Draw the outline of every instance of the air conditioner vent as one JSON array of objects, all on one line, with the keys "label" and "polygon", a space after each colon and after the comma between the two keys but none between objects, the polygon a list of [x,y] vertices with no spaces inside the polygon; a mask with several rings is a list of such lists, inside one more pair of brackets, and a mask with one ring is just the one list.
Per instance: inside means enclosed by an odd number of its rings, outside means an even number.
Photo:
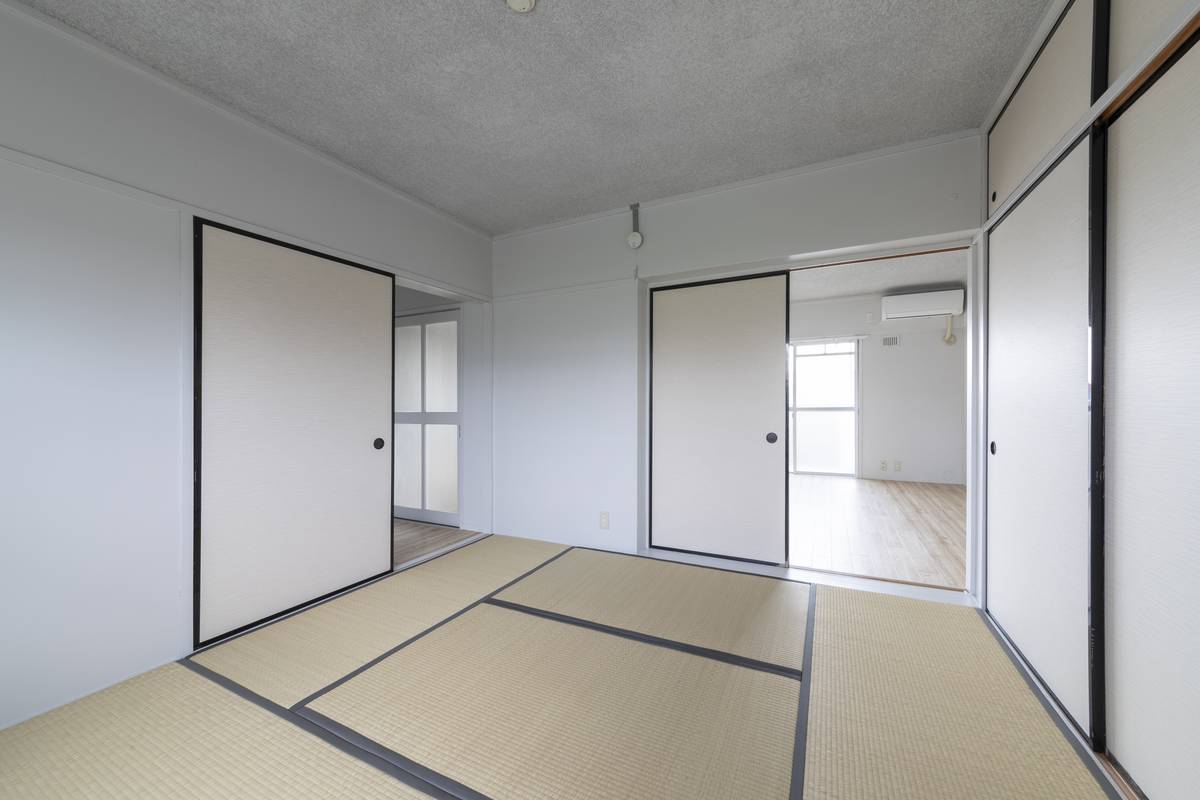
[{"label": "air conditioner vent", "polygon": [[883,336],[882,339],[882,346],[900,346],[900,336]]}]

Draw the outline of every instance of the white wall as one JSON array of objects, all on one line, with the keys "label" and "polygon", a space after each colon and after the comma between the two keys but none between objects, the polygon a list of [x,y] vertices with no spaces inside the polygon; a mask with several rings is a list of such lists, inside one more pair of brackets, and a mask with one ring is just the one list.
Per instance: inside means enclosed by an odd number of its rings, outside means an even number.
[{"label": "white wall", "polygon": [[[965,484],[966,462],[966,339],[963,316],[953,318],[957,341],[953,346],[944,343],[944,317],[880,322],[880,295],[791,303],[791,337],[795,339],[865,336],[859,343],[860,405],[859,475],[863,478]],[[882,346],[882,336],[900,335],[900,346]],[[880,468],[882,460],[889,461],[887,472]],[[903,464],[900,472],[894,471],[896,462]]]},{"label": "white wall", "polygon": [[[628,213],[616,213],[497,238],[493,247],[495,306],[495,530],[618,549],[636,547],[639,474],[646,466],[638,425],[644,426],[644,365],[640,360],[645,323],[644,304],[635,276],[645,279],[789,262],[788,256],[931,237],[978,228],[982,213],[980,138],[974,135],[947,138],[822,165],[721,190],[642,204],[642,221],[647,244],[633,252],[623,242],[629,226]],[[601,509],[612,512],[612,531],[600,532],[595,518]]]},{"label": "white wall", "polygon": [[[0,265],[0,369],[5,377],[2,406],[4,537],[0,571],[0,728],[188,652],[191,629],[191,214],[199,213],[395,272],[412,285],[432,285],[444,293],[487,299],[491,287],[489,238],[286,138],[230,113],[26,10],[0,0]],[[477,305],[463,314],[468,365],[464,455],[471,487],[464,487],[464,517],[474,522],[490,518],[489,434],[490,409],[486,311]]]},{"label": "white wall", "polygon": [[462,409],[460,512],[460,525],[463,529],[485,532],[492,532],[492,406],[492,337],[493,307],[491,303],[467,302],[461,306],[463,376]]},{"label": "white wall", "polygon": [[494,290],[496,297],[633,277],[652,278],[758,263],[784,264],[790,256],[976,229],[981,222],[981,137],[962,135],[837,161],[734,187],[642,204],[641,223],[646,239],[641,249],[633,252],[623,243],[631,222],[627,211],[496,238],[493,248]]},{"label": "white wall", "polygon": [[[497,301],[494,306],[495,320],[494,444],[495,532],[633,552],[637,546],[638,358],[637,282],[629,279],[606,286]],[[599,529],[599,512],[610,512],[610,530]]]},{"label": "white wall", "polygon": [[192,363],[181,331],[184,281],[180,260],[180,218],[177,212],[0,160],[0,368],[4,387],[0,394],[0,505],[4,509],[0,593],[0,728],[186,653],[191,640],[190,571],[184,571],[183,480],[185,446],[183,374]]}]

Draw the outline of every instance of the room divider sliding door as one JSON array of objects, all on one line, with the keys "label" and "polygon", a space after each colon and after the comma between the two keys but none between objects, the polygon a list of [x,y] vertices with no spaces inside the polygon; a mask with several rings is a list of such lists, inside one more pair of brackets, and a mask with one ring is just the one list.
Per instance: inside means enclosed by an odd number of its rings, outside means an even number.
[{"label": "room divider sliding door", "polygon": [[651,359],[650,546],[775,564],[787,562],[787,365],[788,275],[772,275],[659,288],[651,292]]},{"label": "room divider sliding door", "polygon": [[393,277],[389,274],[198,219],[194,231],[195,305],[195,438],[194,645],[200,646],[391,570],[391,450]]}]

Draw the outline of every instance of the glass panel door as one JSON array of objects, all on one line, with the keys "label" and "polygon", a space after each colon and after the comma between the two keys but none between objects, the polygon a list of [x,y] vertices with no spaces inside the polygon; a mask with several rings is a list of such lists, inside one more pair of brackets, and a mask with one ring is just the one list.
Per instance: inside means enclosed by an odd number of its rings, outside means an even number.
[{"label": "glass panel door", "polygon": [[395,318],[396,370],[394,420],[393,515],[401,518],[457,526],[459,518],[460,367],[459,350],[460,332],[458,310]]}]

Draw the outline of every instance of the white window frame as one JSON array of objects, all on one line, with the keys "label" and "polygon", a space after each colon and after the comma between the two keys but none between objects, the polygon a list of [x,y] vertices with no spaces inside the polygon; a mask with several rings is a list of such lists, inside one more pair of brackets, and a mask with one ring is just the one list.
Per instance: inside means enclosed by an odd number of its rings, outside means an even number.
[{"label": "white window frame", "polygon": [[[858,338],[844,338],[790,341],[788,348],[789,393],[788,417],[790,449],[788,466],[790,474],[829,475],[856,477],[859,473],[861,432],[860,427],[860,342]],[[795,464],[797,445],[796,420],[799,412],[854,412],[853,470],[849,472],[813,472],[797,470]],[[853,348],[854,406],[796,406],[797,383],[795,377],[797,360],[801,358],[815,358],[852,355],[847,353],[828,352],[829,345],[840,345],[851,344]],[[826,351],[822,353],[800,354],[796,352],[797,347],[823,345]]]}]

